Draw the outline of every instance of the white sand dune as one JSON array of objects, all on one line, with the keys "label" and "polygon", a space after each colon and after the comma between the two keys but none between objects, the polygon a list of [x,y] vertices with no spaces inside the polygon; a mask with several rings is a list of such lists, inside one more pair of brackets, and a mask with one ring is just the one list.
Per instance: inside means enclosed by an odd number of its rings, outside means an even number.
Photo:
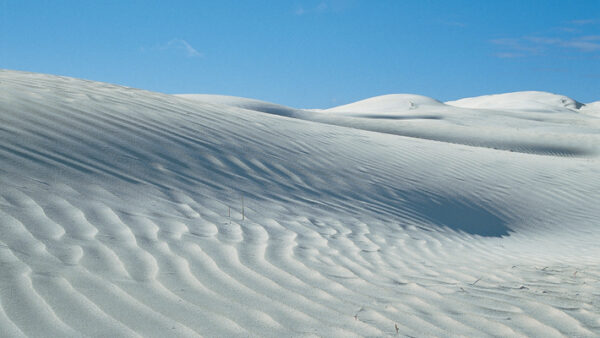
[{"label": "white sand dune", "polygon": [[397,94],[380,96],[341,106],[323,110],[302,110],[250,99],[224,96],[206,95],[178,95],[196,101],[221,105],[328,124],[384,133],[466,145],[541,155],[586,157],[599,155],[600,139],[598,132],[600,121],[593,104],[584,106],[574,100],[558,95],[541,92],[520,92],[465,99],[445,104],[428,97],[411,94]]},{"label": "white sand dune", "polygon": [[319,112],[294,109],[253,100],[212,96],[180,97],[72,78],[3,70],[0,79],[0,336],[64,337],[309,336],[340,337],[363,336],[597,336],[600,332],[600,160],[597,156],[599,117],[567,107],[571,112],[460,108],[418,96],[391,96]]},{"label": "white sand dune", "polygon": [[441,112],[449,109],[442,103],[434,99],[420,95],[408,94],[390,94],[371,98],[325,110],[327,112],[336,112],[345,113],[351,116],[358,116],[371,117],[379,115],[383,118],[388,117],[392,117],[395,115],[401,116],[410,112],[424,114],[433,111]]},{"label": "white sand dune", "polygon": [[581,109],[581,112],[589,114],[594,114],[592,115],[600,116],[600,101],[596,101],[584,105]]},{"label": "white sand dune", "polygon": [[446,104],[458,107],[467,108],[498,109],[512,109],[522,111],[547,112],[564,112],[568,113],[575,112],[584,105],[568,97],[547,92],[531,91],[509,93],[492,95],[469,98],[446,102]]}]

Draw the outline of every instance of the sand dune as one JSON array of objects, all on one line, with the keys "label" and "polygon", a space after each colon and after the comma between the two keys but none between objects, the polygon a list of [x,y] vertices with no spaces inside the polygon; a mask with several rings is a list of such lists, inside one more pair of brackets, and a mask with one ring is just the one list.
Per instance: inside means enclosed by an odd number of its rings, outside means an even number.
[{"label": "sand dune", "polygon": [[523,111],[548,112],[564,112],[568,113],[575,112],[584,105],[571,98],[564,96],[546,92],[532,91],[523,91],[510,93],[491,95],[469,98],[446,102],[446,104],[458,107],[469,108],[496,109],[511,109]]},{"label": "sand dune", "polygon": [[[157,337],[216,336],[395,336],[420,336],[597,336],[600,331],[599,207],[600,189],[597,116],[573,112],[461,108],[419,96],[389,96],[318,112],[284,107],[254,100],[213,96],[182,97],[63,77],[2,70],[0,74],[0,330],[3,336],[153,336]],[[386,119],[380,115],[410,117]]]},{"label": "sand dune", "polygon": [[290,117],[327,124],[383,133],[493,149],[542,155],[586,157],[598,155],[600,147],[600,138],[598,134],[599,122],[594,104],[583,106],[574,100],[555,94],[540,92],[519,92],[465,99],[444,104],[434,99],[414,94],[397,94],[380,96],[328,109],[318,110],[307,110],[297,109],[257,100],[227,96],[209,95],[177,95],[186,98],[205,103],[244,109],[281,116]]},{"label": "sand dune", "polygon": [[356,102],[328,109],[324,111],[331,112],[337,112],[355,114],[364,114],[365,117],[378,114],[389,115],[396,113],[405,113],[409,111],[417,111],[424,114],[428,111],[436,110],[440,111],[446,108],[444,104],[434,99],[420,95],[408,94],[391,94],[370,98]]},{"label": "sand dune", "polygon": [[596,116],[600,116],[600,101],[596,101],[584,105],[580,110],[580,111],[584,113],[596,115]]}]

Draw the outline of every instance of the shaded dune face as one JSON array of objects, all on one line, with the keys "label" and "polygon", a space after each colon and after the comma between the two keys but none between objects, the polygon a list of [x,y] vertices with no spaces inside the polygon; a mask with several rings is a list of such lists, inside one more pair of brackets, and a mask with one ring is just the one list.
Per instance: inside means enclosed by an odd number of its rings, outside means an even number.
[{"label": "shaded dune face", "polygon": [[[599,329],[600,309],[596,301],[598,286],[600,164],[591,149],[596,145],[598,125],[590,114],[541,114],[494,110],[486,126],[482,111],[454,108],[434,100],[403,96],[386,96],[384,112],[364,106],[354,112],[307,111],[246,99],[208,96],[180,97],[89,81],[31,73],[0,71],[0,332],[7,336],[165,336],[182,337],[209,336],[384,336],[398,333],[410,336],[594,336]],[[523,122],[528,132],[508,133],[516,122]],[[533,154],[493,149],[529,149]],[[551,150],[542,153],[528,143]],[[557,147],[573,147],[573,153]]]},{"label": "shaded dune face", "polygon": [[457,198],[452,198],[445,196],[438,198],[423,195],[418,192],[411,192],[407,197],[407,202],[420,218],[436,227],[446,227],[455,231],[487,237],[500,237],[509,235],[510,228],[506,218],[497,210],[492,207],[481,205],[476,201]]}]

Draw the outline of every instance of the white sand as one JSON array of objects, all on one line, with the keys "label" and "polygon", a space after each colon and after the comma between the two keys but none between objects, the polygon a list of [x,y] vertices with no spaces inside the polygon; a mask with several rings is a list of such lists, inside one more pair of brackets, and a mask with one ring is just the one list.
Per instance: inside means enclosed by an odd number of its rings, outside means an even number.
[{"label": "white sand", "polygon": [[600,334],[600,160],[600,128],[597,104],[583,105],[557,95],[534,92],[513,93],[443,103],[417,95],[385,96],[322,111],[306,111],[247,99],[216,96],[174,96],[70,78],[0,70],[0,336],[152,336],[156,337],[215,336],[394,336],[398,326],[399,336],[596,336]]}]

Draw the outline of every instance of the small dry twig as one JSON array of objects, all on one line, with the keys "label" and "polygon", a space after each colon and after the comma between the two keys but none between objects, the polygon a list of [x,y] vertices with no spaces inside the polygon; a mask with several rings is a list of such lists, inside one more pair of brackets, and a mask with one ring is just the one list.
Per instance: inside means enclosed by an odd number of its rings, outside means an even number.
[{"label": "small dry twig", "polygon": [[360,307],[358,311],[355,313],[354,318],[356,320],[358,320],[358,315],[362,310],[363,312],[363,307]]}]

